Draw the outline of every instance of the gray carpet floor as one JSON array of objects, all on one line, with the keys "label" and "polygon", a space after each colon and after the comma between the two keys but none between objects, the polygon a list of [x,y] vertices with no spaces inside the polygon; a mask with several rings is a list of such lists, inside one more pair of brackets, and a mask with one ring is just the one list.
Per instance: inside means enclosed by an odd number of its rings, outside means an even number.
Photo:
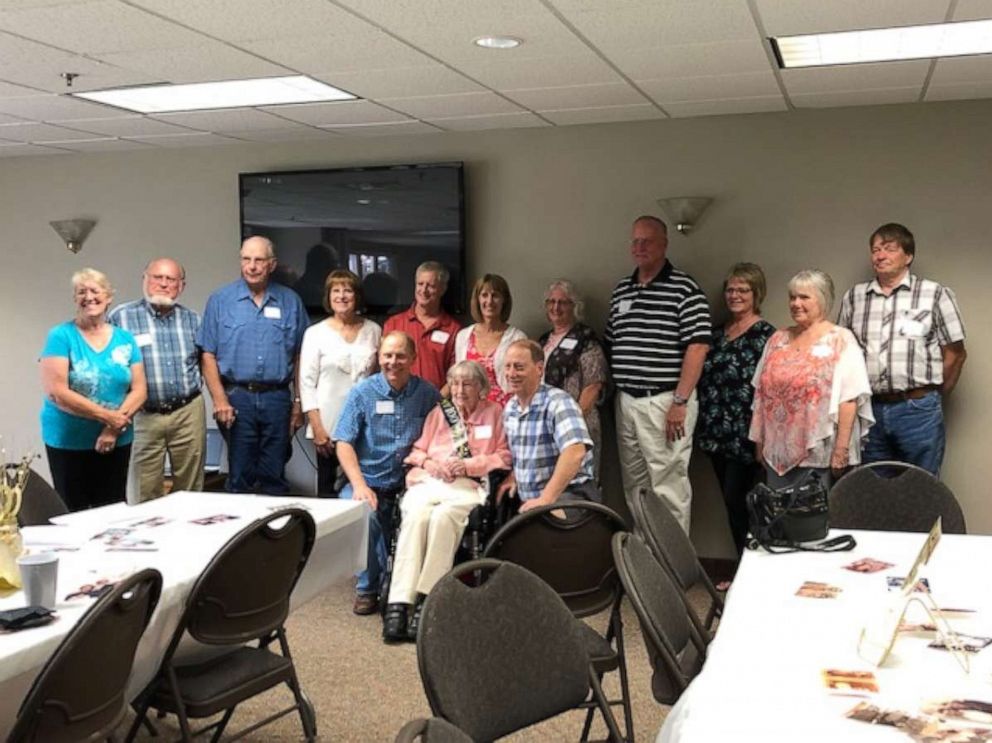
[{"label": "gray carpet floor", "polygon": [[[378,616],[360,617],[351,614],[352,590],[350,581],[335,585],[292,614],[287,624],[289,641],[303,689],[316,707],[319,739],[323,741],[393,741],[400,728],[411,719],[431,716],[423,692],[417,667],[415,644],[388,646],[381,641],[381,623]],[[651,673],[638,622],[631,608],[625,604],[623,615],[636,739],[650,743],[657,735],[668,709],[652,699],[650,685]],[[578,741],[585,712],[570,712],[503,739],[509,741]],[[292,703],[286,687],[269,692],[237,709],[228,729],[232,733]],[[299,718],[293,714],[243,739],[252,741],[295,741],[303,739]],[[138,740],[150,741],[172,739],[179,733],[175,716],[156,721],[161,736],[153,738],[143,731]],[[619,694],[618,674],[612,673],[603,680],[606,692],[611,698]],[[589,619],[591,625],[605,631],[607,613]],[[592,737],[605,739],[605,729],[598,714]],[[614,708],[622,730],[622,709]]]}]

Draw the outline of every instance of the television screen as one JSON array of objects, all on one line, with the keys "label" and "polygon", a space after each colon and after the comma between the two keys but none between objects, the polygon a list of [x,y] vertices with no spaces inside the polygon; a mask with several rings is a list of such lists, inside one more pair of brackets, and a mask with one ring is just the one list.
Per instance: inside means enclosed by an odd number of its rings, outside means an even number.
[{"label": "television screen", "polygon": [[430,164],[239,174],[242,239],[261,234],[275,243],[278,264],[273,279],[297,291],[313,317],[327,315],[322,306],[324,281],[330,270],[348,268],[361,279],[368,315],[383,316],[413,303],[415,267],[428,260],[443,263],[451,274],[443,305],[453,314],[463,313],[465,293],[464,264],[465,244],[463,180],[463,163]]}]

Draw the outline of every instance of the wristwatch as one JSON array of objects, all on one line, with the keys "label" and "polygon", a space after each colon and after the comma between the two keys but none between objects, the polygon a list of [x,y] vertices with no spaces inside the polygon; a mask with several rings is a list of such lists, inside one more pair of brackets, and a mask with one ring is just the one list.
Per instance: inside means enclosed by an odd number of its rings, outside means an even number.
[{"label": "wristwatch", "polygon": [[676,390],[673,394],[673,405],[683,406],[687,404],[690,398],[681,396]]}]

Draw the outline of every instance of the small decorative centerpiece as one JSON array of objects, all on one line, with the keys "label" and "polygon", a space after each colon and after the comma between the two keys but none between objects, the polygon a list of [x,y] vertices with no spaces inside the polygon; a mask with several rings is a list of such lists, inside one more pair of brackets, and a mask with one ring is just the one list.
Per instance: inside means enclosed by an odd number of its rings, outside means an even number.
[{"label": "small decorative centerpiece", "polygon": [[0,590],[21,588],[20,574],[16,561],[23,551],[23,542],[17,520],[17,516],[21,507],[24,488],[30,474],[30,466],[34,455],[28,454],[21,458],[20,463],[7,463],[5,449],[0,448]]}]

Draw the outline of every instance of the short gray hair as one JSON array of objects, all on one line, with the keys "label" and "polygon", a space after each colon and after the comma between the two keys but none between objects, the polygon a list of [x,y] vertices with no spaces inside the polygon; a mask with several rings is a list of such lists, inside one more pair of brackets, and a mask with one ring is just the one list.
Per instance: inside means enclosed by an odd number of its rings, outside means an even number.
[{"label": "short gray hair", "polygon": [[488,378],[484,369],[478,362],[469,360],[464,360],[453,365],[447,372],[447,381],[449,385],[456,379],[470,380],[478,383],[482,397],[486,397],[490,389],[490,384]]},{"label": "short gray hair", "polygon": [[92,268],[83,268],[72,275],[71,282],[74,297],[79,286],[84,283],[91,282],[97,284],[111,299],[114,295],[114,290],[107,276],[102,272]]},{"label": "short gray hair", "polygon": [[581,321],[584,316],[584,301],[579,294],[571,281],[563,278],[559,278],[552,281],[547,287],[544,293],[543,300],[545,302],[549,299],[551,292],[556,289],[560,289],[565,293],[569,300],[573,302],[574,314],[577,321]]},{"label": "short gray hair", "polygon": [[432,273],[436,275],[441,285],[446,289],[450,279],[450,272],[444,265],[436,261],[425,261],[416,268],[415,276],[419,276],[422,273]]},{"label": "short gray hair", "polygon": [[830,276],[824,271],[817,269],[808,269],[799,272],[789,280],[788,287],[790,293],[795,291],[800,287],[812,289],[816,295],[824,316],[828,316],[832,309],[835,295],[834,290],[834,284]]},{"label": "short gray hair", "polygon": [[261,235],[257,235],[246,238],[242,243],[240,248],[242,248],[250,242],[255,241],[261,242],[266,247],[267,253],[266,258],[271,259],[277,258],[273,241],[267,237]]}]

